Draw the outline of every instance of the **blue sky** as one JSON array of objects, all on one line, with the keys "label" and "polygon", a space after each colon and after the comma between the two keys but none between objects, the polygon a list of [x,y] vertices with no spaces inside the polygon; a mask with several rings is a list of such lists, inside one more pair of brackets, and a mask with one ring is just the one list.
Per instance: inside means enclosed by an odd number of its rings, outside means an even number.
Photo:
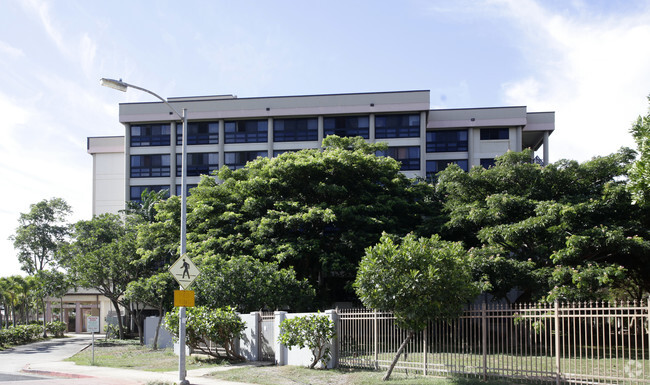
[{"label": "blue sky", "polygon": [[634,144],[628,132],[631,122],[649,109],[646,97],[650,92],[650,0],[546,1],[525,0],[429,1],[419,0],[375,1],[282,1],[132,1],[0,0],[0,148],[0,179],[4,183],[0,193],[0,276],[20,273],[12,244],[7,239],[16,227],[19,213],[28,211],[30,204],[50,197],[62,197],[74,207],[73,221],[91,216],[92,159],[86,152],[86,137],[124,134],[118,119],[118,102],[153,100],[151,96],[131,90],[125,94],[98,85],[101,77],[120,78],[167,97],[230,94],[240,97],[431,89],[431,108],[451,108],[526,105],[529,111],[556,111],[556,130],[550,140],[551,161],[567,158],[583,161]]}]

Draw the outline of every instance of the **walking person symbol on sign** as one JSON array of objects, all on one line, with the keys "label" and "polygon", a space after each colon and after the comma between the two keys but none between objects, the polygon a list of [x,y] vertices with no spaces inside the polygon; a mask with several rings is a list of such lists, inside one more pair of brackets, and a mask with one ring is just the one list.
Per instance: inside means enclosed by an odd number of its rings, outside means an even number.
[{"label": "walking person symbol on sign", "polygon": [[183,271],[182,278],[185,278],[186,274],[188,279],[190,278],[189,267],[190,269],[190,265],[184,258],[183,260],[182,267]]},{"label": "walking person symbol on sign", "polygon": [[188,289],[196,278],[201,272],[187,255],[181,255],[172,265],[169,270],[172,274],[176,280],[184,290]]}]

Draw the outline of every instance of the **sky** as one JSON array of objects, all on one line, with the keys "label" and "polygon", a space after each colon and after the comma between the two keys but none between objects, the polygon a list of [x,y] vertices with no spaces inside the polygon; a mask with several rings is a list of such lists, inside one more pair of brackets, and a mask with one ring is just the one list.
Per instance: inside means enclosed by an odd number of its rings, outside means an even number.
[{"label": "sky", "polygon": [[431,108],[461,108],[526,105],[529,111],[556,111],[556,125],[549,144],[551,162],[561,159],[585,160],[617,151],[621,146],[635,147],[629,129],[634,119],[647,113],[650,88],[650,0],[554,0],[429,0],[326,0],[225,1],[111,0],[0,0],[0,167],[0,277],[22,273],[10,238],[18,225],[19,215],[41,200],[60,196],[72,206],[71,222],[92,217],[92,158],[87,152],[87,137],[124,135],[124,128],[118,121],[118,103],[156,100],[151,96],[133,89],[125,94],[99,85],[100,77],[116,78],[146,88],[166,97],[232,94],[243,97],[413,90],[431,90]]}]

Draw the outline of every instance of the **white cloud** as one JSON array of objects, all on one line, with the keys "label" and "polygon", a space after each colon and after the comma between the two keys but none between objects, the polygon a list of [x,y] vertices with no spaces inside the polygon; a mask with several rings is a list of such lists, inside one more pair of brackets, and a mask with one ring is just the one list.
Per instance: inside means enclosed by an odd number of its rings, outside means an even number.
[{"label": "white cloud", "polygon": [[0,54],[1,54],[13,57],[22,57],[24,56],[24,52],[20,49],[13,46],[5,42],[0,40]]},{"label": "white cloud", "polygon": [[551,160],[566,158],[585,160],[596,155],[605,155],[615,151],[623,145],[635,147],[628,131],[631,121],[648,110],[645,96],[650,92],[650,48],[650,25],[646,24],[650,14],[648,10],[627,15],[603,16],[593,10],[586,10],[584,3],[573,12],[560,14],[544,8],[532,0],[498,2],[505,5],[510,17],[519,23],[519,27],[525,33],[521,50],[526,53],[534,75],[503,85],[505,102],[511,104],[527,104],[530,110],[556,110],[556,131],[551,137]]}]

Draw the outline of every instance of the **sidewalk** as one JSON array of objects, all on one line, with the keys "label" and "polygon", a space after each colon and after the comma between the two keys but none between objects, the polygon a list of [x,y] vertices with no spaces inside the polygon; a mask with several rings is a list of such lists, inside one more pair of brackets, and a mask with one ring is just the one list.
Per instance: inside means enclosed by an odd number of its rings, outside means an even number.
[{"label": "sidewalk", "polygon": [[[49,384],[86,384],[107,385],[116,384],[130,385],[145,384],[152,381],[175,383],[179,382],[178,372],[151,372],[135,370],[93,366],[79,366],[71,362],[61,361],[27,365],[22,371],[29,374],[61,378],[46,382]],[[211,372],[237,367],[237,366],[225,368],[218,367],[189,370],[186,379],[193,385],[242,385],[242,383],[219,380],[204,376]],[[21,384],[28,385],[32,381],[20,381]],[[38,384],[44,384],[44,380],[38,380]]]}]

